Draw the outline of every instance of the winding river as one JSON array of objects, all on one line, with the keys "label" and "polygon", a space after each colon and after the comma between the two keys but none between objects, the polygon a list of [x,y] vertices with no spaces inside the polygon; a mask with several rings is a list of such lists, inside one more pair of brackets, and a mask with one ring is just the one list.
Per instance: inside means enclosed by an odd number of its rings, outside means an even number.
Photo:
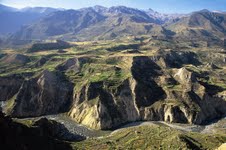
[{"label": "winding river", "polygon": [[33,118],[25,118],[28,119],[37,119],[42,118],[44,117],[48,119],[53,120],[62,124],[66,127],[69,131],[70,132],[74,134],[78,134],[86,137],[87,138],[101,138],[105,135],[109,135],[114,133],[120,130],[131,127],[140,126],[157,124],[159,125],[163,125],[179,130],[187,132],[197,132],[205,134],[206,133],[213,133],[213,132],[216,128],[216,127],[225,129],[226,131],[226,118],[223,119],[219,121],[206,126],[196,125],[181,124],[175,123],[168,123],[161,121],[153,121],[137,122],[129,123],[116,129],[112,131],[108,131],[94,130],[87,127],[83,125],[77,123],[70,118],[63,114],[58,114],[60,115],[50,115],[41,117]]},{"label": "winding river", "polygon": [[[206,133],[214,133],[218,129],[223,131],[226,132],[226,118],[220,120],[204,126],[198,125],[179,124],[177,123],[168,123],[161,121],[153,121],[137,122],[129,123],[120,127],[117,129],[112,131],[108,131],[94,130],[87,127],[83,125],[79,124],[74,121],[69,117],[64,114],[61,114],[57,115],[51,115],[39,117],[31,118],[17,119],[20,120],[26,120],[30,119],[34,120],[42,118],[46,118],[52,120],[53,120],[62,124],[69,130],[69,132],[83,136],[87,138],[100,138],[104,136],[105,135],[109,135],[123,129],[136,126],[151,125],[155,124],[168,126],[175,129],[188,132],[197,132],[205,134]],[[5,104],[4,102],[0,102],[0,108],[4,108]]]}]

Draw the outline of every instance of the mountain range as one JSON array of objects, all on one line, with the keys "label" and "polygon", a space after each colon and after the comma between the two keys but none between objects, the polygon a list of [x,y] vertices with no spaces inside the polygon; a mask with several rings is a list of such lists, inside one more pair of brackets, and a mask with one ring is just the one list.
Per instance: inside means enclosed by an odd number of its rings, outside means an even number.
[{"label": "mountain range", "polygon": [[[36,40],[57,39],[73,41],[100,40],[105,40],[118,38],[125,36],[150,35],[151,36],[164,39],[169,39],[173,38],[175,39],[192,40],[217,41],[218,44],[222,42],[226,32],[226,22],[225,20],[226,16],[225,12],[202,10],[188,14],[162,14],[151,9],[147,10],[142,10],[121,6],[115,6],[108,8],[100,6],[89,7],[76,10],[66,10],[41,7],[17,9],[1,5],[0,20],[1,18],[0,33],[4,39],[9,39],[6,41],[25,41]],[[2,35],[7,33],[12,33],[5,36]]]},{"label": "mountain range", "polygon": [[10,33],[13,33],[19,30],[23,25],[30,24],[35,21],[36,21],[41,18],[52,12],[57,11],[57,9],[51,8],[36,7],[34,8],[26,7],[28,8],[18,9],[6,6],[0,4],[0,16],[1,20],[0,29],[0,34],[3,35]]},{"label": "mountain range", "polygon": [[202,10],[186,14],[162,14],[151,9],[143,10],[121,6],[116,6],[108,8],[100,6],[89,7],[76,10],[71,10],[40,7],[18,9],[0,5],[0,134],[0,148],[9,149],[26,150],[30,149],[35,150],[46,149],[51,150],[110,149],[165,149],[169,150],[186,149],[194,150],[217,149],[222,143],[226,143],[226,81],[226,33],[226,13],[217,11]]}]

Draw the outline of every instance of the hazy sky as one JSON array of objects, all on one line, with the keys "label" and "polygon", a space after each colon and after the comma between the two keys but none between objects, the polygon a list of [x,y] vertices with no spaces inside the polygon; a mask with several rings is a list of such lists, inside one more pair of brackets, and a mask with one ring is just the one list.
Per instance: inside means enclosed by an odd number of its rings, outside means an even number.
[{"label": "hazy sky", "polygon": [[226,11],[226,0],[0,0],[0,3],[3,4],[19,8],[30,6],[34,7],[37,6],[44,6],[60,8],[70,8],[75,9],[97,5],[100,5],[108,7],[113,6],[121,5],[142,9],[146,9],[151,8],[154,10],[165,13],[185,13],[203,9],[215,10]]}]

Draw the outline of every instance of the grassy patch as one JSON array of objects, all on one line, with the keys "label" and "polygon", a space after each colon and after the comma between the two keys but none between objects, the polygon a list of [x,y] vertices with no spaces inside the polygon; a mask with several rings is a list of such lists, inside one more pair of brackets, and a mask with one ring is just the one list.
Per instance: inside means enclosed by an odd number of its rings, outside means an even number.
[{"label": "grassy patch", "polygon": [[15,122],[20,123],[29,127],[32,127],[33,123],[34,125],[35,120],[29,119],[13,119]]},{"label": "grassy patch", "polygon": [[16,95],[14,95],[11,99],[7,100],[6,103],[5,108],[4,106],[5,111],[7,114],[11,112],[14,106],[16,97],[18,96]]},{"label": "grassy patch", "polygon": [[196,148],[203,149],[214,149],[219,146],[226,141],[226,138],[222,135],[214,135],[216,136],[209,135],[205,135],[197,133],[184,133],[168,127],[155,125],[146,125],[148,126],[134,127],[120,130],[110,136],[107,136],[100,139],[90,139],[80,142],[72,143],[73,149],[166,149],[170,150],[181,149],[192,149]]}]

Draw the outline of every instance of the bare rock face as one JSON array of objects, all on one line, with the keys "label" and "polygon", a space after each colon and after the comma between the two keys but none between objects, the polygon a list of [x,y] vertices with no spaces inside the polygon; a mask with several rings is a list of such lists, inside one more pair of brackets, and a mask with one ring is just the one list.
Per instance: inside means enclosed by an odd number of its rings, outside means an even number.
[{"label": "bare rock face", "polygon": [[135,121],[139,119],[139,114],[138,109],[135,104],[135,100],[133,96],[134,93],[130,87],[131,87],[134,81],[127,79],[122,84],[118,86],[115,92],[105,89],[106,84],[102,82],[97,83],[93,83],[84,86],[80,92],[74,95],[74,105],[69,114],[74,120],[78,122],[96,129],[107,129],[112,127],[116,127],[120,125],[129,121]]},{"label": "bare rock face", "polygon": [[193,90],[192,87],[193,89],[193,85],[194,87],[196,82],[197,84],[196,80],[195,75],[194,73],[187,70],[187,69],[183,67],[179,69],[178,70],[175,74],[174,77],[174,79],[181,84],[179,85],[182,85],[182,89],[183,88],[188,91]]},{"label": "bare rock face", "polygon": [[164,99],[166,95],[165,94],[162,88],[158,86],[154,79],[156,77],[162,73],[161,68],[148,57],[134,57],[133,64],[131,71],[134,77],[124,80],[115,90],[111,90],[108,84],[104,82],[93,83],[86,85],[82,88],[81,92],[76,93],[74,97],[75,100],[73,105],[74,105],[69,114],[74,120],[78,122],[86,125],[92,128],[99,129],[107,129],[116,127],[124,123],[140,120],[142,120],[144,113],[144,108],[153,104],[160,99]]},{"label": "bare rock face", "polygon": [[136,81],[137,82],[135,87],[136,99],[138,107],[142,107],[149,106],[160,99],[164,99],[166,95],[162,88],[157,84],[156,79],[159,76],[163,74],[163,73],[160,67],[153,61],[150,58],[146,57],[134,57],[131,69],[132,75],[133,77]]},{"label": "bare rock face", "polygon": [[226,149],[226,143],[223,144],[219,147],[215,150],[222,150]]},{"label": "bare rock face", "polygon": [[67,110],[70,106],[71,102],[71,98],[73,86],[68,82],[63,80],[63,79],[52,72],[45,70],[38,77],[28,80],[25,81],[16,95],[14,99],[14,101],[15,101],[10,113],[13,117],[23,117],[38,116],[57,113],[67,111]]}]

